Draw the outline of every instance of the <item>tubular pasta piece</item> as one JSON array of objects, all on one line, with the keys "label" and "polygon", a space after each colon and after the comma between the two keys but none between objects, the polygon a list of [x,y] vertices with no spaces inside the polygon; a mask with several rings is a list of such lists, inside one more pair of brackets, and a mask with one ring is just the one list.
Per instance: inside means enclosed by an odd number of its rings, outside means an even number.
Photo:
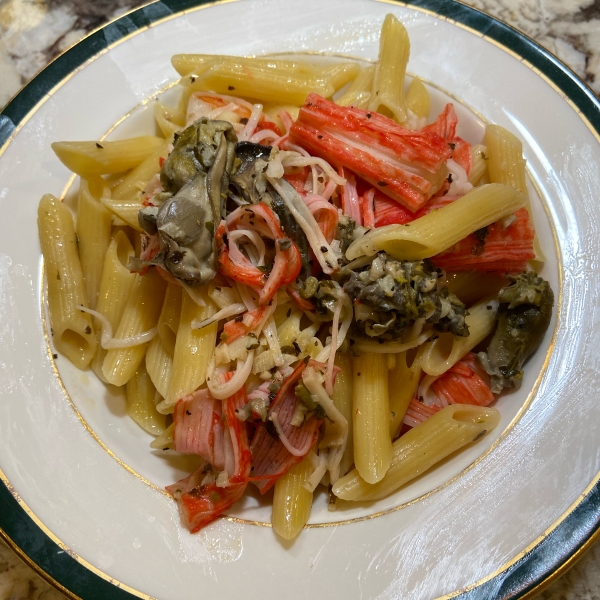
[{"label": "tubular pasta piece", "polygon": [[397,439],[393,445],[393,456],[391,466],[385,477],[375,485],[365,482],[355,470],[339,480],[333,487],[333,493],[343,500],[365,501],[376,500],[385,497],[422,473],[428,470],[434,465],[462,447],[481,438],[500,422],[500,413],[496,409],[456,404],[441,410]]}]

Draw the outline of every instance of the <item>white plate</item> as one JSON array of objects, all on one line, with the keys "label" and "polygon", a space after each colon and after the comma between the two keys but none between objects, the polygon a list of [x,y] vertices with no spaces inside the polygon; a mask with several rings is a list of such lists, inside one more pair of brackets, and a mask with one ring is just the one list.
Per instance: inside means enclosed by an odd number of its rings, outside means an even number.
[{"label": "white plate", "polygon": [[[363,0],[245,1],[202,6],[177,15],[182,2],[158,2],[126,16],[75,47],[40,75],[0,116],[0,136],[16,125],[0,159],[0,295],[0,474],[8,489],[0,486],[0,527],[20,550],[77,598],[126,598],[130,593],[164,599],[221,598],[303,598],[316,593],[331,598],[383,598],[428,599],[472,588],[466,598],[519,597],[555,570],[591,536],[593,525],[578,515],[586,506],[592,517],[600,512],[593,502],[600,463],[597,440],[600,406],[597,386],[598,306],[597,262],[600,254],[597,234],[600,149],[593,95],[564,68],[520,35],[465,6],[429,0],[429,9]],[[249,54],[316,51],[375,59],[380,26],[387,11],[395,14],[407,25],[412,47],[409,71],[433,83],[434,114],[448,98],[456,103],[464,138],[479,142],[485,120],[503,125],[521,137],[530,171],[535,223],[548,259],[543,271],[556,292],[557,312],[543,345],[527,365],[523,388],[497,401],[504,420],[483,444],[460,454],[384,501],[329,513],[318,497],[309,528],[293,543],[281,543],[269,528],[246,521],[269,522],[269,506],[252,494],[231,514],[193,537],[182,529],[174,502],[159,490],[182,474],[182,466],[147,451],[148,436],[124,415],[122,399],[107,392],[91,373],[79,373],[62,356],[53,362],[44,331],[36,208],[43,193],[62,194],[70,175],[54,156],[49,144],[62,139],[99,139],[126,115],[110,137],[123,137],[152,128],[150,100],[177,79],[169,61],[171,54],[186,52]],[[556,541],[567,523],[579,530],[552,555],[541,536],[551,531]],[[109,47],[79,69],[74,68],[103,47]],[[457,21],[438,16],[451,13]]]}]

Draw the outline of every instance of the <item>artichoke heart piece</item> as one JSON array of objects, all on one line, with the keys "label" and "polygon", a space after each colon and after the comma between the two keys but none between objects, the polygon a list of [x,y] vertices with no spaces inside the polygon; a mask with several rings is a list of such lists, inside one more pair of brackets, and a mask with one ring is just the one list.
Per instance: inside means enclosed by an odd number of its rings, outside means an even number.
[{"label": "artichoke heart piece", "polygon": [[158,234],[160,249],[155,257],[147,261],[134,260],[132,264],[135,268],[143,264],[159,265],[184,284],[191,286],[203,285],[213,279],[217,270],[216,250],[214,236],[216,225],[225,211],[224,202],[235,157],[236,136],[231,123],[201,118],[188,127],[176,137],[173,150],[169,155],[161,171],[161,183],[166,192],[162,196],[162,205],[142,208],[138,218],[141,227],[150,235]]},{"label": "artichoke heart piece", "polygon": [[505,387],[520,388],[523,376],[522,366],[528,357],[538,348],[551,321],[554,295],[549,283],[533,272],[527,272],[514,276],[509,276],[510,285],[501,289],[498,296],[500,304],[497,314],[497,327],[486,353],[478,354],[480,361],[492,379],[491,392],[498,393]]}]

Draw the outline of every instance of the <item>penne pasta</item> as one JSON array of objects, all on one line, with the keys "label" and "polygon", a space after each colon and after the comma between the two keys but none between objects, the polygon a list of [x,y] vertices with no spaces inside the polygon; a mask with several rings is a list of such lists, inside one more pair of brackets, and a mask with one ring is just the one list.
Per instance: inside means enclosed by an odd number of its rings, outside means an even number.
[{"label": "penne pasta", "polygon": [[38,226],[47,282],[49,310],[52,340],[56,349],[68,357],[74,365],[81,369],[89,365],[96,351],[96,339],[93,333],[90,315],[81,311],[76,307],[87,304],[82,271],[77,252],[75,230],[71,213],[67,207],[53,196],[48,194],[41,199],[38,211]]},{"label": "penne pasta", "polygon": [[413,113],[417,118],[428,118],[430,111],[430,98],[428,90],[422,81],[418,78],[414,77],[409,85],[406,97],[406,103],[407,109]]},{"label": "penne pasta", "polygon": [[496,323],[497,301],[488,299],[480,302],[469,308],[465,321],[469,328],[469,335],[465,337],[458,337],[448,333],[442,333],[434,340],[430,342],[424,347],[421,360],[422,369],[430,376],[439,376],[450,368],[471,350],[481,342],[494,330]]},{"label": "penne pasta", "polygon": [[404,95],[404,80],[410,52],[410,44],[407,31],[400,21],[395,16],[388,14],[385,18],[381,31],[379,56],[374,75],[372,91],[368,106],[369,109],[391,117],[400,123],[407,120],[406,101]]},{"label": "penne pasta", "polygon": [[[526,170],[526,161],[523,155],[522,142],[513,134],[499,125],[487,124],[485,132],[485,141],[487,149],[487,164],[490,181],[494,183],[501,183],[512,187],[529,199],[528,192]],[[537,261],[545,261],[537,236],[534,239],[534,249]],[[529,201],[525,206],[528,211],[530,218],[533,222]]]},{"label": "penne pasta", "polygon": [[345,93],[336,100],[336,103],[342,106],[353,106],[361,108],[366,108],[370,99],[376,65],[370,65],[362,68],[354,80],[349,86]]},{"label": "penne pasta", "polygon": [[176,71],[182,76],[190,75],[200,76],[215,64],[226,65],[232,67],[242,67],[260,69],[275,72],[297,73],[310,76],[317,77],[323,68],[310,61],[296,60],[288,60],[275,57],[263,57],[251,58],[220,55],[190,54],[179,54],[172,57],[171,62]]},{"label": "penne pasta", "polygon": [[104,260],[110,241],[111,233],[111,215],[99,201],[103,193],[109,193],[101,178],[93,180],[80,179],[76,229],[79,254],[86,292],[87,306],[92,309],[96,308],[101,279]]},{"label": "penne pasta", "polygon": [[154,114],[156,122],[166,140],[170,141],[174,139],[174,134],[184,128],[186,123],[186,114],[176,109],[174,109],[159,102],[154,102]]},{"label": "penne pasta", "polygon": [[127,414],[146,431],[152,435],[157,436],[164,432],[166,428],[166,416],[160,413],[156,409],[156,404],[157,392],[142,362],[133,376],[127,383],[126,388],[126,406]]},{"label": "penne pasta", "polygon": [[409,367],[406,352],[403,352],[395,355],[396,359],[395,366],[391,368],[388,375],[389,385],[389,400],[391,416],[390,429],[390,436],[392,440],[397,436],[405,414],[412,399],[414,398],[418,388],[422,372],[421,359],[421,355],[417,353]]},{"label": "penne pasta", "polygon": [[124,224],[141,233],[143,230],[139,224],[138,219],[138,214],[143,205],[141,196],[137,197],[133,196],[132,198],[123,200],[118,200],[110,198],[102,198],[101,202],[104,207],[117,218]]},{"label": "penne pasta", "polygon": [[147,350],[145,358],[146,369],[150,378],[156,389],[163,399],[166,397],[171,376],[173,359],[171,354],[168,353],[164,346],[160,337],[156,336],[150,343]]},{"label": "penne pasta", "polygon": [[241,63],[214,63],[199,76],[184,77],[181,83],[193,90],[212,90],[218,93],[228,94],[232,92],[264,102],[300,105],[304,102],[308,94],[315,91],[324,97],[330,97],[355,77],[361,68],[355,63],[340,63],[323,69],[315,76],[299,72],[293,73],[272,69],[264,65],[248,65]]},{"label": "penne pasta", "polygon": [[[349,354],[338,352],[335,358],[335,363],[341,370],[337,375],[333,393],[331,397],[336,407],[344,417],[348,424],[348,433],[346,447],[340,462],[340,477],[348,472],[354,461],[353,406],[353,373],[352,358]],[[328,420],[326,423],[326,429],[331,426]]]},{"label": "penne pasta", "polygon": [[[166,283],[155,270],[151,270],[145,276],[135,275],[135,280],[121,319],[115,335],[118,340],[139,335],[156,327],[166,289]],[[102,369],[106,381],[113,385],[124,385],[136,372],[145,355],[148,342],[126,348],[112,349],[107,352]]]},{"label": "penne pasta", "polygon": [[392,445],[389,433],[390,421],[388,383],[387,356],[382,354],[373,354],[369,353],[353,358],[353,420],[354,442],[354,463],[362,478],[370,483],[375,483],[383,478],[390,466],[392,455]]},{"label": "penne pasta", "polygon": [[177,334],[179,328],[181,313],[183,291],[181,287],[175,284],[169,284],[166,293],[158,323],[158,333],[165,351],[173,357]]},{"label": "penne pasta", "polygon": [[313,493],[306,488],[305,483],[314,469],[309,455],[303,461],[295,465],[275,483],[271,521],[274,530],[278,535],[287,540],[294,539],[307,523],[310,516],[313,498]]},{"label": "penne pasta", "polygon": [[[110,243],[104,259],[97,305],[95,309],[108,320],[114,333],[116,331],[126,306],[136,276],[128,270],[127,265],[130,257],[134,255],[134,250],[129,240],[123,231],[118,231]],[[107,351],[99,345],[91,366],[97,376],[107,384],[102,368]],[[95,327],[97,339],[100,340],[101,325],[96,322]]]},{"label": "penne pasta", "polygon": [[[471,172],[468,178],[469,183],[476,186],[481,182],[482,178],[486,175],[488,170],[487,165],[488,161],[487,148],[484,144],[477,144],[471,147]],[[497,181],[497,183],[505,183],[501,181]]]},{"label": "penne pasta", "polygon": [[525,196],[528,196],[525,166],[526,162],[523,156],[522,142],[510,132],[501,126],[488,124],[485,130],[486,154],[488,158],[487,163],[491,183],[500,183],[511,186]]},{"label": "penne pasta", "polygon": [[449,248],[470,234],[512,213],[526,204],[527,200],[524,196],[509,186],[498,184],[489,184],[473,190],[457,200],[443,207],[405,225],[388,225],[374,229],[351,244],[346,253],[347,259],[352,260],[364,255],[371,256],[382,250],[398,260],[418,260],[431,257]]},{"label": "penne pasta", "polygon": [[97,142],[93,141],[75,142],[56,142],[52,144],[52,148],[59,159],[68,169],[84,177],[97,176],[108,174],[125,172],[136,167],[152,154],[164,145],[164,139],[152,136],[142,136],[123,140]]},{"label": "penne pasta", "polygon": [[164,451],[173,449],[174,445],[174,441],[173,437],[175,424],[171,423],[166,429],[165,431],[160,434],[150,443],[150,447],[157,450]]},{"label": "penne pasta", "polygon": [[112,189],[112,199],[117,200],[128,200],[126,199],[138,200],[138,204],[141,203],[140,193],[142,192],[152,177],[160,172],[160,161],[168,156],[168,145],[165,140],[162,145],[151,154],[135,168],[127,174],[117,186]]},{"label": "penne pasta", "polygon": [[391,466],[385,477],[376,484],[367,483],[356,469],[333,485],[333,493],[343,500],[370,501],[383,498],[401,487],[406,483],[423,473],[448,456],[472,442],[479,440],[500,422],[500,413],[496,409],[488,407],[484,408],[471,405],[454,404],[444,408],[394,442]]},{"label": "penne pasta", "polygon": [[165,400],[159,404],[158,410],[165,413],[171,411],[177,400],[189,394],[205,383],[208,365],[215,346],[217,330],[217,322],[200,329],[192,329],[192,322],[204,320],[215,314],[216,308],[208,296],[206,290],[202,289],[201,294],[206,306],[199,306],[186,294],[182,295],[181,313],[174,351],[171,377]]}]

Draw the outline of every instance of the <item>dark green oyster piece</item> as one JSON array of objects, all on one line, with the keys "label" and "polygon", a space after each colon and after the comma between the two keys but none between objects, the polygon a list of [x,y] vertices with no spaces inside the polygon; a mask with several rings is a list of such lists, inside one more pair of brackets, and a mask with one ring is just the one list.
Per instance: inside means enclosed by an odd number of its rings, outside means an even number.
[{"label": "dark green oyster piece", "polygon": [[533,272],[525,272],[515,276],[508,276],[510,285],[501,289],[498,295],[499,307],[497,314],[497,327],[486,353],[478,354],[481,363],[492,379],[491,392],[498,393],[505,387],[520,388],[523,376],[522,366],[526,360],[539,346],[549,325],[552,315],[554,296],[549,283]]},{"label": "dark green oyster piece", "polygon": [[138,216],[140,226],[150,235],[158,234],[160,246],[158,254],[149,260],[132,259],[130,268],[139,269],[146,265],[159,265],[187,286],[203,285],[213,279],[217,270],[217,261],[214,234],[224,210],[224,201],[235,156],[236,135],[231,124],[223,121],[210,121],[202,117],[176,137],[174,148],[165,162],[161,172],[161,182],[167,192],[161,196],[162,205],[142,208]]},{"label": "dark green oyster piece", "polygon": [[229,184],[229,176],[232,170],[235,157],[235,148],[237,137],[232,125],[225,121],[212,120],[202,117],[180,133],[175,135],[174,147],[162,167],[160,176],[161,184],[165,191],[175,194],[201,171],[208,173],[207,189],[216,217],[224,216],[223,209],[223,198]]},{"label": "dark green oyster piece", "polygon": [[399,341],[402,337],[415,323],[417,319],[424,318],[426,323],[433,324],[438,331],[449,332],[462,337],[469,336],[468,328],[465,322],[466,311],[463,303],[442,285],[440,279],[442,271],[438,269],[427,259],[420,261],[397,261],[390,258],[386,253],[380,252],[370,265],[344,272],[344,289],[354,302],[355,332],[371,338],[376,338],[383,341]]}]

